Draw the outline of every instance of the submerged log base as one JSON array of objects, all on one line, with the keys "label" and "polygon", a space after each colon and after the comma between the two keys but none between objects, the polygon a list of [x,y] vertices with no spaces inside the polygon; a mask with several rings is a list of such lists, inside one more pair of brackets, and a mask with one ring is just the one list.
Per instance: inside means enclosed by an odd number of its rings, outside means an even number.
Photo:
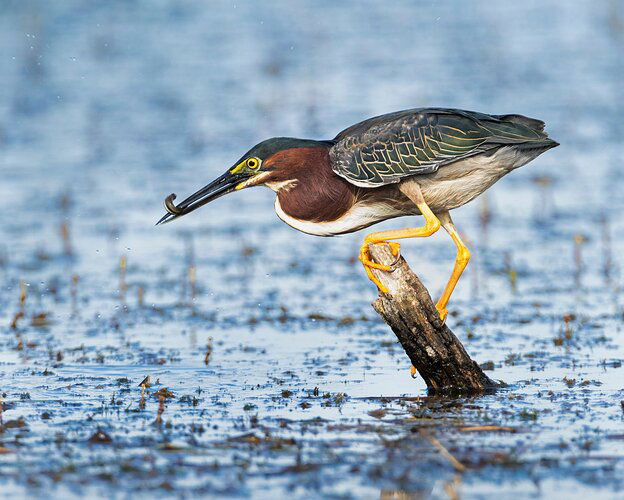
[{"label": "submerged log base", "polygon": [[[449,328],[442,322],[429,294],[419,279],[411,270],[405,260],[401,256],[393,272],[371,270],[388,290],[388,294],[380,293],[380,297],[371,305],[393,330],[414,366],[425,381],[430,393],[481,393],[501,386],[489,378],[469,356],[461,343]],[[370,254],[377,263],[390,266],[396,259],[388,245],[370,245]]]}]

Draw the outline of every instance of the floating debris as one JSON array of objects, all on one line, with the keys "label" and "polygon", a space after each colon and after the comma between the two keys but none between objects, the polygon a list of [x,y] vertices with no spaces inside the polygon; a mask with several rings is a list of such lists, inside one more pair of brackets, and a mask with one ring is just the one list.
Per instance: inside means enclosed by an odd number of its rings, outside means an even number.
[{"label": "floating debris", "polygon": [[162,397],[166,399],[170,399],[175,397],[173,393],[166,388],[164,387],[154,393],[153,395],[156,399]]},{"label": "floating debris", "polygon": [[449,452],[447,448],[443,446],[439,440],[428,432],[424,430],[420,430],[420,434],[428,440],[440,453],[444,458],[446,458],[457,471],[462,472],[466,470],[466,467]]},{"label": "floating debris", "polygon": [[48,317],[48,313],[43,312],[41,313],[35,314],[31,319],[31,325],[35,327],[44,327],[50,325],[50,321]]},{"label": "floating debris", "polygon": [[109,444],[113,442],[113,440],[107,433],[100,429],[99,429],[89,438],[88,442],[94,444]]},{"label": "floating debris", "polygon": [[20,319],[24,318],[25,314],[25,305],[27,297],[27,288],[26,283],[22,280],[20,280],[19,285],[20,292],[19,297],[19,310],[14,316],[11,322],[10,327],[13,329],[17,329],[17,324]]},{"label": "floating debris", "polygon": [[484,425],[485,426],[461,427],[459,430],[462,432],[504,432],[515,433],[519,431],[516,428],[510,427],[497,426],[489,425]]}]

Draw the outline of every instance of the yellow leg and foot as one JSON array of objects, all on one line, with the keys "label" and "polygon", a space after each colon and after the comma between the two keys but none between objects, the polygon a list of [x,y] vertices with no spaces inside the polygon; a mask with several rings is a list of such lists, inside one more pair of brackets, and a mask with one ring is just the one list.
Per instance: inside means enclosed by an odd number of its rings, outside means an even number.
[{"label": "yellow leg and foot", "polygon": [[[368,277],[378,288],[383,293],[388,293],[387,289],[383,285],[372,273],[371,269],[377,269],[385,271],[392,271],[392,266],[384,266],[376,263],[371,260],[369,250],[369,244],[387,243],[390,244],[394,255],[398,257],[400,250],[400,245],[397,243],[392,243],[388,240],[421,237],[428,237],[435,233],[440,227],[441,223],[426,203],[424,199],[417,183],[413,181],[406,181],[399,188],[403,193],[415,203],[424,217],[426,222],[424,227],[418,228],[386,231],[371,234],[366,237],[363,244],[360,249],[359,257],[366,271]],[[416,368],[411,365],[411,376],[414,378],[416,374]]]},{"label": "yellow leg and foot", "polygon": [[[376,269],[389,272],[392,271],[392,266],[381,265],[372,261],[370,255],[369,248],[369,244],[374,242],[367,240],[371,237],[379,233],[373,233],[365,238],[364,242],[360,248],[359,258],[365,269],[368,277],[383,293],[387,293],[387,290],[375,276],[371,271],[371,269]],[[397,258],[400,253],[400,245],[397,243],[388,243],[391,247],[392,252]]]},{"label": "yellow leg and foot", "polygon": [[398,243],[392,243],[388,240],[422,237],[428,237],[437,231],[440,227],[440,222],[423,200],[422,203],[417,204],[426,221],[426,225],[420,228],[416,228],[385,231],[371,234],[366,236],[363,244],[360,249],[359,258],[363,265],[367,273],[368,278],[378,287],[381,292],[388,293],[387,289],[381,283],[373,274],[371,269],[376,269],[386,271],[391,271],[393,266],[386,266],[375,263],[371,260],[368,246],[372,244],[387,243],[391,245],[392,251],[395,256],[399,256],[400,246]]},{"label": "yellow leg and foot", "polygon": [[443,212],[439,217],[441,224],[451,237],[457,248],[457,254],[454,269],[442,295],[436,304],[436,308],[438,311],[443,322],[448,314],[447,305],[449,300],[459,279],[468,263],[470,258],[470,252],[461,239],[454,225],[448,212]]},{"label": "yellow leg and foot", "polygon": [[[455,228],[448,211],[438,215],[441,224],[454,241],[457,247],[457,254],[454,269],[442,295],[436,304],[436,308],[442,320],[444,322],[448,313],[447,305],[457,283],[469,261],[470,257],[470,252],[461,239]],[[412,364],[411,369],[411,375],[414,379],[417,371]]]}]

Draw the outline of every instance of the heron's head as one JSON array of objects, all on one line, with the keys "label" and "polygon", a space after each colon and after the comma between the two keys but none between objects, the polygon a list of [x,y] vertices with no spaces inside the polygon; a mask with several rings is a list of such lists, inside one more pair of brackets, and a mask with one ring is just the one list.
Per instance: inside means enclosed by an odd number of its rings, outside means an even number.
[{"label": "heron's head", "polygon": [[282,137],[277,137],[260,142],[246,153],[223,174],[185,199],[177,205],[172,202],[176,198],[175,194],[169,195],[165,201],[166,214],[156,224],[166,223],[185,215],[226,194],[253,186],[266,185],[276,190],[295,180],[298,166],[306,164],[305,160],[320,150],[326,151],[334,143],[330,141],[320,141]]}]

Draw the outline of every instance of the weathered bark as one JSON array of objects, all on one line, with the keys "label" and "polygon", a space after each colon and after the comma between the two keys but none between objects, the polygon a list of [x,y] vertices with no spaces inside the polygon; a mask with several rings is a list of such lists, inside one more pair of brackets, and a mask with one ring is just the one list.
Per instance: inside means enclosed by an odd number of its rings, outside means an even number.
[{"label": "weathered bark", "polygon": [[[388,294],[380,293],[380,297],[372,304],[375,310],[393,330],[414,366],[425,381],[430,392],[480,393],[499,385],[487,377],[476,362],[471,359],[461,343],[453,333],[441,320],[428,292],[419,279],[411,270],[405,260],[401,256],[393,272],[378,271],[373,269],[373,273],[388,290]],[[389,266],[396,260],[388,245],[370,245],[370,254],[376,262]]]}]

